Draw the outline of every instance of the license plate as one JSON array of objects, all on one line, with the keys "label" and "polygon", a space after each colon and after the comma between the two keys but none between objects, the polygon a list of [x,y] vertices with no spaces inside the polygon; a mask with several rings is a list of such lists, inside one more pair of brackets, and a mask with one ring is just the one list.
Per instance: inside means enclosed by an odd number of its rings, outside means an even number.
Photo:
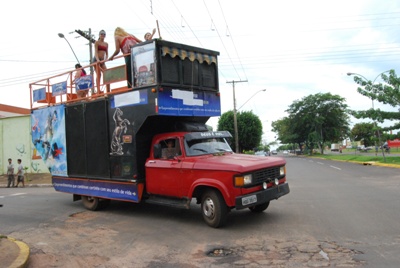
[{"label": "license plate", "polygon": [[247,197],[242,198],[242,205],[244,206],[249,204],[256,203],[257,201],[257,197],[256,195],[252,195]]}]

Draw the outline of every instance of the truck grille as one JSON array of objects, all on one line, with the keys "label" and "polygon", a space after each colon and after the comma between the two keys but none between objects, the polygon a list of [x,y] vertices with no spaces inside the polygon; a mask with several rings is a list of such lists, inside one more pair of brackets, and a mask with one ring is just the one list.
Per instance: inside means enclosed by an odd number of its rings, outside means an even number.
[{"label": "truck grille", "polygon": [[276,178],[280,178],[280,167],[272,167],[274,168],[262,169],[264,170],[255,171],[253,174],[253,183],[255,184],[259,184],[265,181],[268,182],[269,182],[275,179]]}]

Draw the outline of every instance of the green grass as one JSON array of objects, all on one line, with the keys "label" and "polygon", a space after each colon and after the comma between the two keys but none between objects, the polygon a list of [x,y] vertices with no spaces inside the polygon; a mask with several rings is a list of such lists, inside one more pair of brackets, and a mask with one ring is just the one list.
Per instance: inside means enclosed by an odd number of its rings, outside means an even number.
[{"label": "green grass", "polygon": [[345,161],[360,162],[360,163],[365,162],[376,162],[381,163],[399,165],[400,167],[400,156],[386,156],[386,163],[382,155],[375,156],[371,156],[358,154],[330,154],[324,155],[316,154],[308,157],[315,157],[333,160]]}]

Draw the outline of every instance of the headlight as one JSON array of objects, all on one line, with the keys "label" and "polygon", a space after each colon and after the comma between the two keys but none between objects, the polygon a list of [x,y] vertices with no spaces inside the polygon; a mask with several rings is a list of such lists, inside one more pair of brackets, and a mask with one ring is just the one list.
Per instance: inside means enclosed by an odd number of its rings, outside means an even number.
[{"label": "headlight", "polygon": [[280,176],[284,176],[286,172],[286,170],[285,166],[281,166],[283,167],[280,167]]},{"label": "headlight", "polygon": [[252,175],[250,174],[246,175],[240,176],[236,176],[234,180],[235,182],[235,186],[238,187],[239,187],[252,184]]}]

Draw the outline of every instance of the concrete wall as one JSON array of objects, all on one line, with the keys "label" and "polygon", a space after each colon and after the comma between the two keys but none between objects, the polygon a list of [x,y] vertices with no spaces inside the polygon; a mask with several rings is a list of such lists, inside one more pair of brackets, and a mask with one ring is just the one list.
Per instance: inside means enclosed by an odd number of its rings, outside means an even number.
[{"label": "concrete wall", "polygon": [[28,167],[26,173],[50,173],[40,156],[36,156],[36,150],[32,144],[31,135],[31,121],[30,115],[25,115],[23,116],[10,117],[4,118],[0,118],[0,174],[6,174],[8,162],[8,158],[12,158],[15,169],[17,165],[17,159],[21,159],[23,167]]}]

